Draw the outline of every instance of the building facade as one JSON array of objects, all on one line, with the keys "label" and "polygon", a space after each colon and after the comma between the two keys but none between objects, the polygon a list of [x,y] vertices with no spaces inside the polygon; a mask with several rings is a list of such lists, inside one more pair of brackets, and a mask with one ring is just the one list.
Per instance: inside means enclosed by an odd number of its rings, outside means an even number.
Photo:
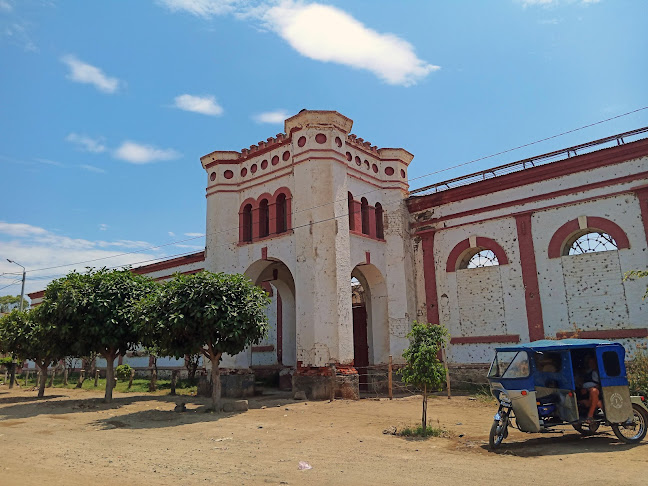
[{"label": "building facade", "polygon": [[642,299],[647,282],[623,279],[626,272],[648,268],[648,143],[647,128],[476,173],[410,192],[406,173],[414,155],[401,148],[379,148],[351,133],[352,120],[334,111],[303,111],[285,121],[285,131],[240,151],[215,151],[200,158],[207,177],[206,252],[133,270],[160,279],[170,278],[175,271],[189,273],[202,270],[244,274],[268,291],[273,301],[268,310],[271,329],[264,342],[238,355],[223,358],[223,368],[278,373],[283,383],[316,398],[330,396],[330,364],[347,377],[355,387],[371,385],[371,371],[386,365],[390,357],[399,365],[413,320],[445,324],[452,334],[447,355],[450,367],[459,377],[482,376],[497,344],[573,336],[601,338],[623,342],[629,352],[648,341],[648,302]]}]

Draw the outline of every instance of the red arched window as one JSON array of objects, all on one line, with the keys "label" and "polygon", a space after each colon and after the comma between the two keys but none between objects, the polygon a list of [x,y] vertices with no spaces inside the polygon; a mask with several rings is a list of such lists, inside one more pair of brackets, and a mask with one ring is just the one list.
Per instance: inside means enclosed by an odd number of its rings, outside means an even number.
[{"label": "red arched window", "polygon": [[361,200],[361,213],[362,229],[362,233],[367,235],[370,233],[369,224],[369,212],[368,203],[367,199],[363,197]]},{"label": "red arched window", "polygon": [[277,196],[276,202],[276,233],[282,233],[287,231],[287,212],[286,195],[282,193]]},{"label": "red arched window", "polygon": [[252,242],[252,207],[251,203],[244,206],[242,214],[242,229],[243,227],[242,236],[242,242]]},{"label": "red arched window", "polygon": [[376,203],[375,207],[376,229],[376,237],[380,239],[384,239],[383,211],[381,203]]},{"label": "red arched window", "polygon": [[265,237],[269,235],[269,204],[267,199],[262,199],[259,205],[259,237]]},{"label": "red arched window", "polygon": [[348,210],[349,228],[351,231],[355,230],[354,208],[354,203],[353,196],[350,191],[349,193],[348,191]]}]

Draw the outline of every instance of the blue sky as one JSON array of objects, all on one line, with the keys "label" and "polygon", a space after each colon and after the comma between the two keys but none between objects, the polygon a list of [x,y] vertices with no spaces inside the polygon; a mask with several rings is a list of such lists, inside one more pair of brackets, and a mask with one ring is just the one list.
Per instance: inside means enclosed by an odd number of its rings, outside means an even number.
[{"label": "blue sky", "polygon": [[[645,32],[648,2],[615,0],[516,0],[451,2],[366,0],[345,1],[157,0],[130,2],[67,2],[51,0],[0,0],[0,275],[0,296],[21,291],[12,273],[21,270],[4,259],[14,259],[28,268],[27,291],[42,289],[49,279],[86,265],[58,266],[102,257],[92,265],[120,266],[198,250],[205,244],[205,176],[198,157],[215,150],[238,150],[283,131],[283,118],[304,108],[337,110],[355,121],[353,132],[379,146],[404,147],[415,155],[408,176],[415,177],[647,106],[648,36]],[[646,110],[515,152],[414,181],[412,188],[597,138],[648,125]]]}]

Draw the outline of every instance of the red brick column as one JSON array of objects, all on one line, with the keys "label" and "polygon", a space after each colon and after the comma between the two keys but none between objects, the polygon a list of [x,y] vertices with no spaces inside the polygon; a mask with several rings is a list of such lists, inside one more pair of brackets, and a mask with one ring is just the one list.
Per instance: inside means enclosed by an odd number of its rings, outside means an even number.
[{"label": "red brick column", "polygon": [[374,239],[378,238],[377,237],[376,226],[376,214],[375,207],[371,206],[368,206],[369,226],[369,236]]},{"label": "red brick column", "polygon": [[525,292],[525,299],[529,336],[531,341],[539,340],[545,337],[541,302],[540,297],[534,246],[531,229],[531,213],[516,215],[516,220],[518,240],[523,281]]},{"label": "red brick column", "polygon": [[648,244],[648,185],[639,187],[633,189],[638,200],[640,205],[641,216],[643,224],[646,241]]},{"label": "red brick column", "polygon": [[[436,272],[434,258],[434,241],[435,231],[422,235],[423,265],[426,300],[427,322],[434,324],[439,324],[439,317],[438,298],[436,280]],[[446,325],[447,323],[442,323]]]}]

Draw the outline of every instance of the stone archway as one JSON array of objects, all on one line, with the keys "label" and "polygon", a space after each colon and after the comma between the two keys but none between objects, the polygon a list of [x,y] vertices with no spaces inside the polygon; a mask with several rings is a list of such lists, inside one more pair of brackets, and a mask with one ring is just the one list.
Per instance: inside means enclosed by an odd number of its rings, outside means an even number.
[{"label": "stone archway", "polygon": [[371,264],[356,265],[351,274],[352,280],[356,279],[361,289],[362,297],[358,296],[358,285],[352,299],[354,334],[354,362],[360,376],[360,388],[366,390],[370,381],[371,372],[367,368],[367,366],[386,364],[389,358],[389,333],[387,287],[383,275],[377,267]]},{"label": "stone archway", "polygon": [[274,376],[278,375],[279,387],[288,389],[292,387],[290,371],[295,368],[297,355],[296,344],[296,321],[295,288],[294,278],[288,267],[281,261],[277,259],[256,260],[245,272],[254,284],[265,288],[271,294],[271,303],[268,309],[269,332],[268,336],[260,345],[252,347],[250,359],[251,367],[258,376]]}]

